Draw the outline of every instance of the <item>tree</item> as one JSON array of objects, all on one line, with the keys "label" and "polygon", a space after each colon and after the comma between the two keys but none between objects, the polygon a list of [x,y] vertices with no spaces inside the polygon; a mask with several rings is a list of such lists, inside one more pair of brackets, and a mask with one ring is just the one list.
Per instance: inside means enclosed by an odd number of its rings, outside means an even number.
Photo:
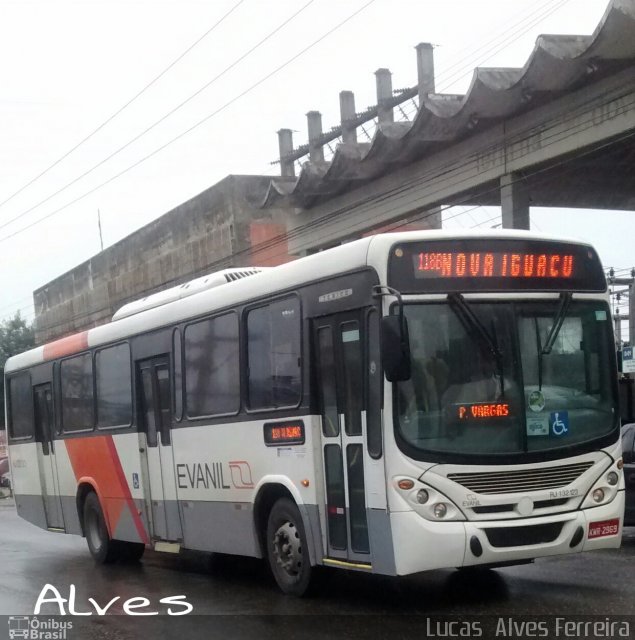
[{"label": "tree", "polygon": [[34,346],[34,333],[33,326],[28,324],[18,311],[13,318],[3,321],[0,325],[0,425],[4,424],[4,367],[7,359],[16,354],[29,349]]}]

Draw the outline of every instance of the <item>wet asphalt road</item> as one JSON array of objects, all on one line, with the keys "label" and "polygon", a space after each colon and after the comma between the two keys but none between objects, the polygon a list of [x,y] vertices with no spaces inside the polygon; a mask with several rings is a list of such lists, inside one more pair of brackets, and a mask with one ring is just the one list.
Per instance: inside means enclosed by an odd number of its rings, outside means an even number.
[{"label": "wet asphalt road", "polygon": [[[38,596],[46,584],[54,585],[66,599],[72,584],[76,588],[76,611],[92,611],[88,598],[93,598],[101,607],[117,596],[108,613],[123,614],[122,603],[132,597],[146,597],[152,605],[144,610],[167,614],[167,607],[159,599],[183,594],[194,609],[192,615],[133,618],[122,616],[73,618],[77,624],[68,640],[87,637],[115,639],[144,636],[175,638],[175,630],[192,626],[194,617],[209,630],[211,624],[217,633],[202,633],[201,629],[183,637],[325,637],[319,633],[331,624],[329,635],[358,636],[353,631],[372,621],[371,632],[362,636],[387,637],[397,615],[403,620],[439,615],[458,620],[472,616],[635,615],[635,528],[625,529],[622,549],[538,560],[535,564],[480,572],[439,571],[398,579],[331,570],[321,572],[316,595],[305,600],[281,596],[262,562],[252,559],[194,554],[175,556],[147,552],[140,564],[132,566],[119,565],[95,567],[83,538],[46,532],[21,520],[7,501],[0,501],[0,616],[33,614]],[[59,606],[50,604],[42,607],[42,614],[59,614]],[[635,637],[635,617],[630,634]]]}]

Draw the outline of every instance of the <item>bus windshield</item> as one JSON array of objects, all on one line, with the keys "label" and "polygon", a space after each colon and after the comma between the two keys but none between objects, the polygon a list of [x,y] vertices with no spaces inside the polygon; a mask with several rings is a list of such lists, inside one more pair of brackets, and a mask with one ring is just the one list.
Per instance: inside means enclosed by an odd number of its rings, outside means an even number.
[{"label": "bus windshield", "polygon": [[570,301],[565,305],[559,300],[500,302],[467,301],[450,297],[447,303],[407,304],[404,309],[409,325],[412,362],[412,379],[397,384],[395,394],[395,422],[399,440],[423,454],[497,455],[544,452],[592,442],[607,435],[617,428],[617,405],[609,307],[602,301]]}]

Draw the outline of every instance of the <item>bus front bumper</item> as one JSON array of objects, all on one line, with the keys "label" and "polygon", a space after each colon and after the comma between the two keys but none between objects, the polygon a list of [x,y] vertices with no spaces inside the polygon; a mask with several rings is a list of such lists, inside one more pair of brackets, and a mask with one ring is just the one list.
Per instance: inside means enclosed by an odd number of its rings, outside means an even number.
[{"label": "bus front bumper", "polygon": [[391,517],[397,575],[404,575],[432,569],[509,563],[520,562],[540,557],[607,548],[618,548],[621,543],[624,508],[624,491],[619,491],[613,501],[605,505],[578,511],[531,518],[522,518],[510,520],[484,521],[433,522],[425,519],[415,512],[392,512]]}]

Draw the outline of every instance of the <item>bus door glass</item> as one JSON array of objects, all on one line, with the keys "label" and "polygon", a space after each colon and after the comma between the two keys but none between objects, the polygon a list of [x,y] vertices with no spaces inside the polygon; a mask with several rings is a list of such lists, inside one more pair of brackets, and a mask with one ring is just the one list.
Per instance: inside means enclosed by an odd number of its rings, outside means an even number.
[{"label": "bus door glass", "polygon": [[55,529],[64,529],[64,525],[55,454],[55,446],[53,438],[54,422],[52,388],[50,383],[36,385],[33,389],[35,429],[36,439],[38,443],[38,461],[39,465],[43,499],[48,528]]},{"label": "bus door glass", "polygon": [[176,482],[171,435],[172,418],[170,368],[168,355],[137,362],[137,384],[140,427],[146,434],[146,448],[148,473],[149,499],[151,509],[153,538],[169,541],[178,541],[182,539],[182,530],[176,492]]},{"label": "bus door glass", "polygon": [[314,324],[314,344],[316,356],[318,390],[322,420],[322,446],[324,466],[326,498],[326,515],[329,557],[370,562],[369,537],[367,519],[364,462],[366,451],[364,399],[364,327],[362,312],[348,312],[317,319]]}]

